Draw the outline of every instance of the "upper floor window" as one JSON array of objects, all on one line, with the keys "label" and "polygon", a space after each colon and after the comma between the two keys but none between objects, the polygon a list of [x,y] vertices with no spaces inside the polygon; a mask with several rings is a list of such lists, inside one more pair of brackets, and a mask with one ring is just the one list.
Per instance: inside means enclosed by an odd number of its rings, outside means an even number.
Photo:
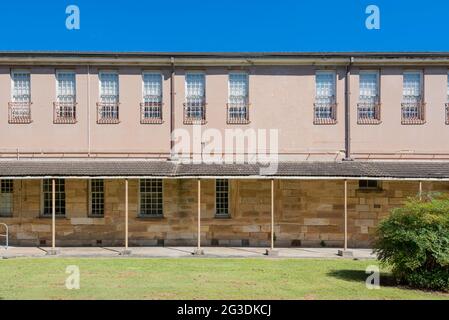
[{"label": "upper floor window", "polygon": [[404,72],[403,79],[403,98],[401,110],[402,116],[402,124],[420,124],[424,123],[424,108],[425,104],[423,100],[423,86],[422,73],[418,71],[412,71],[408,72]]},{"label": "upper floor window", "polygon": [[163,184],[162,179],[140,179],[140,215],[145,217],[146,216],[152,217],[156,216],[157,217],[163,215]]},{"label": "upper floor window", "polygon": [[[60,216],[64,216],[66,213],[66,204],[65,183],[65,179],[55,179],[55,215]],[[53,209],[53,179],[43,179],[43,214],[45,216],[51,216]]]},{"label": "upper floor window", "polygon": [[380,110],[379,87],[379,73],[376,71],[361,71],[359,78],[359,100],[357,112],[358,114],[358,124],[375,124],[380,122]]},{"label": "upper floor window", "polygon": [[205,123],[206,119],[206,112],[205,89],[205,77],[204,73],[187,73],[185,77],[186,77],[186,101],[184,104],[184,124],[194,124],[196,123],[201,124]]},{"label": "upper floor window", "polygon": [[75,72],[71,71],[56,71],[57,88],[57,92],[56,101],[54,104],[54,123],[59,123],[63,124],[68,123],[76,123],[76,76]]},{"label": "upper floor window", "polygon": [[0,217],[8,217],[12,215],[13,203],[13,180],[0,180],[1,187],[0,188]]},{"label": "upper floor window", "polygon": [[100,72],[99,76],[100,82],[100,101],[97,105],[98,107],[97,122],[102,124],[117,123],[119,122],[119,78],[117,72]]},{"label": "upper floor window", "polygon": [[231,73],[229,76],[229,87],[228,106],[227,110],[228,122],[230,124],[244,124],[249,123],[249,105],[248,92],[249,94],[248,85],[248,74],[244,73]]},{"label": "upper floor window", "polygon": [[12,78],[12,100],[9,104],[9,123],[31,123],[31,92],[30,73],[27,71],[13,70],[11,74]]},{"label": "upper floor window", "polygon": [[143,73],[143,101],[141,104],[141,123],[162,123],[162,105],[163,107],[162,98],[162,75],[159,73]]},{"label": "upper floor window", "polygon": [[336,124],[336,73],[332,71],[320,71],[316,73],[316,95],[314,107],[314,124]]},{"label": "upper floor window", "polygon": [[216,196],[216,216],[219,217],[229,217],[230,213],[229,212],[229,180],[225,179],[217,179],[216,182],[216,186],[215,190]]},{"label": "upper floor window", "polygon": [[447,102],[445,106],[445,110],[446,124],[448,124],[449,126],[449,75],[448,73],[447,80]]}]

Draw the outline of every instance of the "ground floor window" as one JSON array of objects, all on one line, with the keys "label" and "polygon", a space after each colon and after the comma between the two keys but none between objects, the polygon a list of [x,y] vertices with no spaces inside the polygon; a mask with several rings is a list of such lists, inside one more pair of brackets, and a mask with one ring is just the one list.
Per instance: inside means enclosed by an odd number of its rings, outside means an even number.
[{"label": "ground floor window", "polygon": [[163,216],[163,184],[162,179],[140,179],[140,216]]},{"label": "ground floor window", "polygon": [[89,191],[90,189],[90,214],[95,217],[103,217],[104,215],[104,180],[100,179],[92,179],[94,180],[90,180]]},{"label": "ground floor window", "polygon": [[381,188],[380,183],[380,181],[372,180],[359,180],[359,189],[367,189],[365,190],[375,189],[373,190],[379,189]]},{"label": "ground floor window", "polygon": [[4,216],[3,217],[12,215],[13,201],[13,180],[1,180],[0,185],[1,183],[0,192],[0,216]]},{"label": "ground floor window", "polygon": [[219,217],[227,217],[230,215],[229,210],[229,180],[225,179],[217,179],[216,181],[216,185],[215,189],[216,193],[216,216]]},{"label": "ground floor window", "polygon": [[[66,213],[66,209],[65,180],[63,179],[55,179],[55,197],[56,203],[55,208],[55,212],[57,216],[64,216]],[[51,216],[53,207],[52,204],[52,179],[43,179],[43,216]]]}]

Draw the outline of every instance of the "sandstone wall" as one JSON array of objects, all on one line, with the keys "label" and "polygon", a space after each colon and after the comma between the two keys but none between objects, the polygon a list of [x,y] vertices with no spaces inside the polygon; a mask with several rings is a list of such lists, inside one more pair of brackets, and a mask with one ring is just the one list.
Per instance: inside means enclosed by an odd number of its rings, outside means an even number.
[{"label": "sandstone wall", "polygon": [[[281,180],[275,182],[275,237],[277,246],[342,246],[344,227],[344,182],[327,180],[303,181]],[[270,181],[258,180],[230,180],[230,218],[215,218],[215,180],[204,180],[202,184],[202,245],[239,246],[269,246],[271,200]],[[84,180],[66,180],[66,217],[56,219],[57,246],[120,246],[124,244],[125,228],[125,182],[121,180],[105,180],[105,218],[94,218],[88,216],[88,182]],[[197,181],[193,180],[164,180],[164,218],[143,218],[138,216],[138,180],[129,180],[129,227],[130,245],[156,246],[195,245],[197,232]],[[382,190],[359,190],[357,181],[349,181],[348,216],[349,246],[354,247],[369,247],[378,221],[388,215],[391,209],[402,204],[407,197],[416,195],[419,187],[417,182],[382,182]],[[13,217],[0,219],[10,226],[10,244],[15,245],[51,245],[51,218],[41,217],[41,181],[35,180],[14,181],[14,194]],[[424,191],[438,191],[449,192],[449,183],[424,183]]]}]

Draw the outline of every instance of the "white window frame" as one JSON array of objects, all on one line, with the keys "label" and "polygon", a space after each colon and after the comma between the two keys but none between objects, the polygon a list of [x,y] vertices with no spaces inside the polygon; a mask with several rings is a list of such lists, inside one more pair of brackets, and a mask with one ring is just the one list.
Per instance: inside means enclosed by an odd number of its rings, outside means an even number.
[{"label": "white window frame", "polygon": [[[148,178],[144,179],[138,179],[138,186],[137,190],[138,200],[137,216],[141,218],[163,218],[165,215],[165,208],[164,204],[165,194],[165,179],[151,178]],[[161,186],[162,190],[161,191],[162,200],[161,204],[162,206],[161,210],[162,210],[161,214],[154,215],[142,214],[141,207],[141,181],[144,180],[161,180]]]},{"label": "white window frame", "polygon": [[404,89],[405,75],[408,74],[419,74],[420,78],[420,94],[421,102],[425,101],[424,100],[424,75],[423,70],[405,70],[403,71],[402,84],[402,99],[403,101],[405,96],[404,93]]},{"label": "white window frame", "polygon": [[[200,122],[204,122],[206,118],[206,112],[207,90],[207,76],[205,71],[202,71],[190,70],[185,73],[185,98],[184,96],[186,105],[187,104],[189,99],[188,100],[189,97],[188,92],[189,94],[188,85],[188,75],[201,75],[203,79],[203,86],[204,92],[202,97],[203,99],[204,106],[202,106],[203,110],[202,111],[202,117],[200,120],[199,118],[187,117],[187,110],[184,110],[184,123],[187,119],[189,122],[192,121],[195,123]],[[185,109],[188,106],[184,106]]]},{"label": "white window frame", "polygon": [[[227,120],[228,124],[245,124],[249,123],[249,98],[250,100],[249,93],[249,83],[250,85],[249,78],[249,73],[245,71],[232,71],[228,73],[228,95],[227,99],[228,103],[227,114]],[[244,106],[236,106],[232,105],[231,96],[231,77],[234,75],[245,76],[246,86],[246,93],[245,97]],[[233,111],[234,116],[231,116],[231,108],[236,109],[237,116],[239,114],[241,115],[236,117]]]},{"label": "white window frame", "polygon": [[77,85],[76,76],[77,74],[75,70],[63,69],[59,69],[55,71],[56,89],[56,94],[55,101],[58,102],[63,102],[59,100],[59,76],[62,74],[69,74],[73,75],[74,79],[74,89],[73,102],[76,103],[77,99]]},{"label": "white window frame", "polygon": [[[0,218],[5,218],[12,217],[14,212],[14,191],[15,185],[14,187],[15,182],[14,180],[8,179],[0,179],[0,184],[4,182],[2,181],[7,181],[11,182],[12,186],[11,185],[12,191],[12,192],[8,193],[10,192],[4,193],[7,194],[10,198],[7,200],[10,201],[10,206],[8,207],[10,210],[11,211],[7,212],[0,213]],[[3,204],[0,204],[0,206],[3,210]],[[0,190],[0,194],[3,194],[2,190]],[[2,200],[4,199],[0,199],[0,201]]]},{"label": "white window frame", "polygon": [[377,95],[377,103],[380,103],[380,71],[378,70],[374,70],[361,70],[359,73],[359,101],[362,102],[363,102],[361,98],[360,91],[361,87],[360,85],[361,81],[360,80],[362,75],[373,74],[377,75],[376,76]]},{"label": "white window frame", "polygon": [[[143,71],[142,73],[141,80],[141,84],[142,88],[141,92],[142,96],[141,111],[141,123],[162,123],[163,113],[164,88],[164,76],[162,72],[158,71]],[[160,95],[160,108],[159,117],[145,117],[145,108],[150,108],[145,106],[146,102],[145,99],[145,76],[147,75],[156,75],[160,77],[161,90]]]},{"label": "white window frame", "polygon": [[[89,208],[88,213],[89,211],[89,217],[94,218],[104,218],[105,214],[106,194],[106,188],[105,179],[90,179],[92,180],[88,180],[88,193],[89,191],[88,198],[88,202]],[[104,214],[100,215],[93,214],[92,207],[93,202],[92,199],[92,184],[93,180],[102,180],[103,184],[103,213]]]},{"label": "white window frame", "polygon": [[318,81],[317,80],[317,76],[321,74],[321,75],[326,74],[331,74],[333,79],[333,90],[334,96],[333,94],[334,100],[335,103],[337,99],[337,74],[336,70],[317,70],[315,74],[315,99],[319,98],[318,97],[317,86]]},{"label": "white window frame", "polygon": [[[45,178],[47,179],[41,179],[40,183],[41,203],[41,217],[47,218],[48,217],[52,217],[52,214],[45,214],[45,209],[44,180],[49,180],[50,184],[50,190],[52,190],[52,180],[54,179],[49,179]],[[66,185],[67,179],[59,178],[53,180],[55,180],[55,186],[56,184],[56,180],[63,180],[64,182],[64,206],[65,212],[64,214],[60,214],[56,213],[56,217],[58,217],[62,218],[67,217],[68,213],[67,208],[67,192]],[[58,193],[57,188],[55,194]]]},{"label": "white window frame", "polygon": [[[231,218],[231,180],[229,179],[215,179],[214,182],[214,205],[215,203],[214,210],[215,211],[214,214],[215,218]],[[228,208],[227,209],[228,213],[226,214],[218,214],[217,211],[218,207],[217,206],[217,181],[220,180],[227,180],[228,187],[227,192],[228,201],[227,199]]]},{"label": "white window frame", "polygon": [[[314,87],[315,92],[313,113],[314,123],[317,124],[335,124],[337,121],[336,105],[337,103],[337,70],[316,70],[315,75],[315,82]],[[334,110],[330,109],[332,117],[316,117],[316,105],[320,103],[318,93],[318,75],[328,75],[332,75],[333,86],[332,90],[334,95],[327,97],[332,99],[330,102],[330,107],[335,109]],[[334,115],[332,115],[333,110]]]},{"label": "white window frame", "polygon": [[120,81],[119,72],[116,70],[102,70],[98,72],[99,83],[98,81],[99,87],[99,101],[102,103],[107,103],[102,100],[103,93],[102,95],[102,76],[106,74],[113,74],[117,76],[117,104],[120,100]]},{"label": "white window frame", "polygon": [[28,74],[29,78],[29,91],[28,95],[29,97],[29,101],[27,102],[31,103],[32,96],[32,92],[31,83],[32,83],[31,78],[31,74],[30,70],[24,69],[11,69],[10,73],[11,83],[11,101],[14,102],[18,102],[20,101],[16,101],[14,97],[15,83],[15,79],[14,75],[22,73],[23,74]]}]

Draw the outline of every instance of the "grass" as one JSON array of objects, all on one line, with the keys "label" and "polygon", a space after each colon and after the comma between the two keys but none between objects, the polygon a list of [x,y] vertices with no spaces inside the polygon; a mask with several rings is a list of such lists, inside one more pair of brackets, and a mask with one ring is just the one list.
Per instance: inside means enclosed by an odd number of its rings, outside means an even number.
[{"label": "grass", "polygon": [[[393,286],[387,270],[381,277],[381,290],[368,290],[365,285],[366,267],[378,263],[373,260],[360,261],[346,260],[232,259],[185,258],[181,259],[127,259],[123,258],[105,259],[83,259],[46,258],[42,259],[22,259],[0,260],[0,299],[166,299],[311,299],[449,299],[449,294],[426,292]],[[81,290],[69,290],[65,289],[66,269],[69,265],[79,265],[81,277]]]}]

